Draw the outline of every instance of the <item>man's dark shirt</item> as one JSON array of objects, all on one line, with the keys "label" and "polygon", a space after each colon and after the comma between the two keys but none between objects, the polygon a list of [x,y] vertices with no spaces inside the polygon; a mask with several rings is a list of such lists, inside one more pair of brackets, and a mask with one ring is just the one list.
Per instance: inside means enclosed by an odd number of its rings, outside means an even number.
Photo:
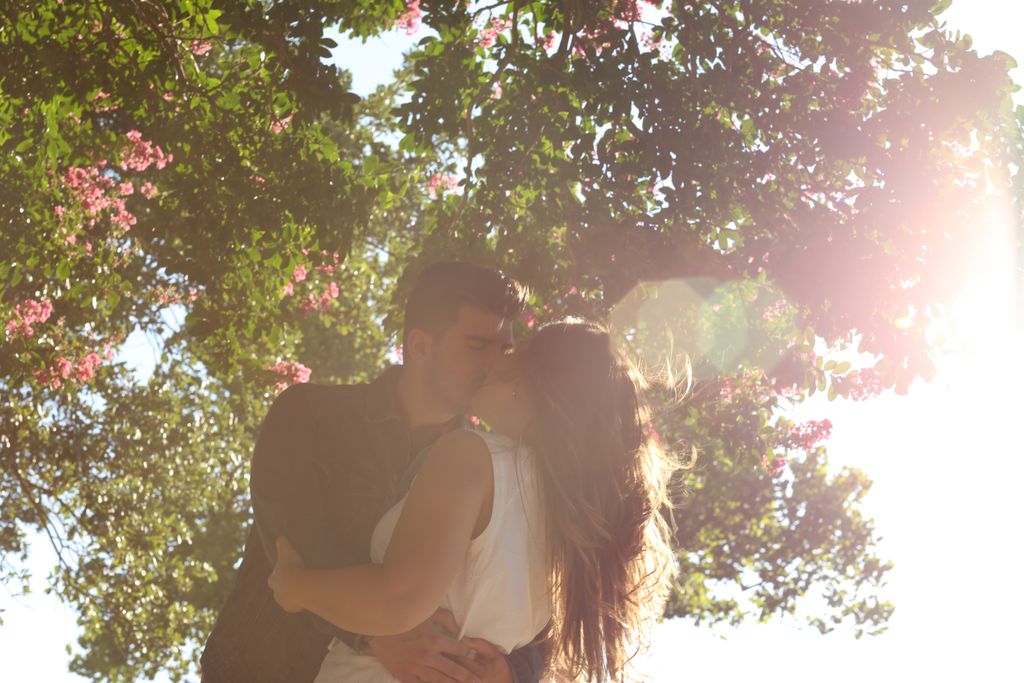
[{"label": "man's dark shirt", "polygon": [[[254,451],[250,486],[256,523],[249,533],[235,585],[209,637],[201,659],[203,683],[300,683],[315,678],[333,635],[352,644],[352,636],[309,613],[288,614],[276,604],[266,582],[272,568],[275,538],[284,534],[296,548],[310,568],[329,568],[368,563],[371,533],[380,517],[403,496],[411,478],[414,451],[435,441],[445,428],[411,434],[402,419],[397,394],[398,368],[391,368],[370,384],[328,386],[305,384],[291,386],[275,400],[261,426]],[[538,682],[543,666],[541,645],[529,645],[508,656],[517,682]]]}]

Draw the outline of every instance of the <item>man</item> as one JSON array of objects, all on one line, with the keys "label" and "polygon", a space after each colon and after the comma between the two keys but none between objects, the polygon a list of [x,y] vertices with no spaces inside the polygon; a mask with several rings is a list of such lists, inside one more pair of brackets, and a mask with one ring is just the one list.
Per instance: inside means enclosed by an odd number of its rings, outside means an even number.
[{"label": "man", "polygon": [[430,265],[418,279],[406,304],[403,339],[403,366],[388,369],[371,384],[328,386],[301,384],[290,387],[276,399],[263,422],[254,451],[251,484],[255,518],[233,591],[221,612],[202,656],[203,683],[299,683],[314,679],[333,635],[358,650],[373,654],[401,683],[499,681],[533,682],[539,680],[544,658],[540,643],[507,654],[476,642],[473,650],[452,636],[458,631],[450,613],[440,610],[429,620],[404,635],[370,638],[343,632],[310,614],[288,614],[278,607],[265,583],[273,565],[274,538],[286,535],[310,567],[326,568],[368,563],[370,538],[377,520],[404,494],[425,451],[445,431],[460,426],[470,398],[492,367],[512,345],[512,324],[524,306],[524,291],[516,282],[494,271],[466,263],[444,262]]}]

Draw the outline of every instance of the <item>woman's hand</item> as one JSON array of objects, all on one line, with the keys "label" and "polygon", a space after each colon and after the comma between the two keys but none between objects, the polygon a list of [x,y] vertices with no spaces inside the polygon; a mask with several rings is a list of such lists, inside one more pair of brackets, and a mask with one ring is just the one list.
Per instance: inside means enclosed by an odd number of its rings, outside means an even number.
[{"label": "woman's hand", "polygon": [[298,601],[298,590],[301,571],[305,569],[303,559],[290,543],[285,536],[279,536],[276,541],[277,560],[273,570],[268,578],[268,585],[274,594],[275,600],[281,608],[288,612],[299,612],[304,609]]}]

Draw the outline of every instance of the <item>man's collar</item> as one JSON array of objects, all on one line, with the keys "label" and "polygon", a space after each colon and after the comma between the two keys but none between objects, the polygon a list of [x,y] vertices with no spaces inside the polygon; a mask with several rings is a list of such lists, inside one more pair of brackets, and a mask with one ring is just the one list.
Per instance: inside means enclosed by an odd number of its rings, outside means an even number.
[{"label": "man's collar", "polygon": [[380,422],[393,419],[402,421],[402,413],[398,395],[398,380],[402,371],[402,366],[392,365],[379,375],[369,386],[366,397],[365,406],[365,418],[371,422]]}]

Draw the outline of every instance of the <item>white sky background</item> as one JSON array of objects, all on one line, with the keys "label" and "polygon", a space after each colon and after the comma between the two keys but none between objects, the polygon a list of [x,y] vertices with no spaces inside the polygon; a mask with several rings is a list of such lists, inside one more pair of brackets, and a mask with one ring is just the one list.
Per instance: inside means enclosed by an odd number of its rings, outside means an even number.
[{"label": "white sky background", "polygon": [[[824,636],[796,621],[711,629],[676,620],[659,626],[650,663],[651,680],[802,681],[924,680],[960,677],[970,681],[1021,681],[1024,669],[1016,653],[1023,630],[1024,590],[1017,574],[1024,565],[1020,486],[1024,480],[1024,452],[1017,423],[1024,415],[1024,366],[1019,357],[1024,339],[1013,318],[1021,303],[1014,299],[1012,225],[1006,223],[1003,240],[994,242],[984,265],[978,263],[975,292],[956,312],[958,323],[967,333],[959,349],[940,360],[938,375],[931,384],[916,383],[908,396],[884,395],[868,402],[828,402],[820,393],[791,414],[797,420],[829,418],[835,427],[827,446],[833,467],[858,466],[875,482],[863,506],[883,536],[881,555],[896,562],[885,595],[898,605],[888,633],[856,642],[846,631]],[[78,637],[73,613],[53,597],[42,593],[54,556],[39,538],[28,561],[34,574],[32,595],[13,598],[1,589],[0,665],[4,680],[72,682],[86,680],[68,673],[66,647]],[[956,0],[945,16],[950,27],[970,34],[982,55],[1000,49],[1024,63],[1024,0]],[[355,91],[365,95],[401,64],[401,52],[420,37],[396,31],[366,44],[344,42],[335,54],[339,64],[352,68]],[[133,334],[120,357],[147,373],[155,358],[146,338]],[[1024,69],[1014,71],[1015,81],[1024,83]]]}]

